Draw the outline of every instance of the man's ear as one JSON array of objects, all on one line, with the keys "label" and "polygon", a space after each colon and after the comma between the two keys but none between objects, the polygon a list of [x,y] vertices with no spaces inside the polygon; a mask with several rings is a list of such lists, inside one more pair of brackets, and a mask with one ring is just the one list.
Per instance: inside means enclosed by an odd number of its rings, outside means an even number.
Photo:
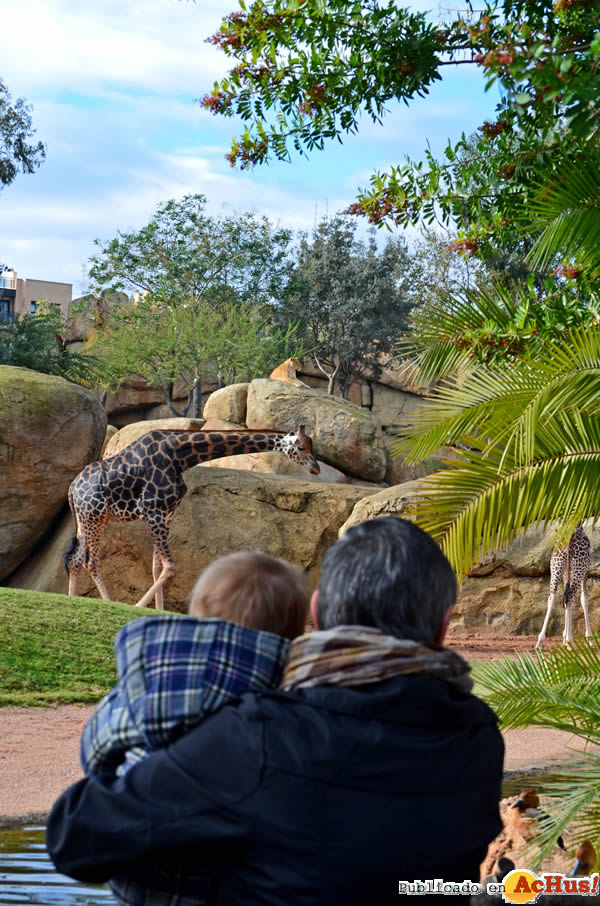
[{"label": "man's ear", "polygon": [[315,630],[319,630],[318,619],[318,607],[319,593],[318,589],[313,592],[311,597],[310,604],[310,613],[313,623]]},{"label": "man's ear", "polygon": [[435,638],[435,644],[442,646],[445,638],[450,620],[455,608],[455,605],[450,606],[444,615],[442,623],[438,632]]}]

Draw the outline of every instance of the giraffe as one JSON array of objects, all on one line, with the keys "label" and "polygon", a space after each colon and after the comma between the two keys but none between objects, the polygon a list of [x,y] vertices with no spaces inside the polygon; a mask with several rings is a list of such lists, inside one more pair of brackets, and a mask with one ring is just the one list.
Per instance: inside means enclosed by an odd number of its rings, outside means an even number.
[{"label": "giraffe", "polygon": [[590,542],[580,523],[571,537],[568,546],[555,550],[550,561],[550,593],[547,604],[547,610],[543,625],[535,647],[541,648],[545,639],[547,627],[559,583],[563,580],[564,588],[565,625],[563,633],[563,644],[573,644],[573,606],[577,590],[581,588],[581,602],[585,623],[585,637],[589,638],[592,634],[589,617],[588,597],[586,584],[591,563]]},{"label": "giraffe", "polygon": [[320,468],[312,452],[312,441],[301,424],[296,431],[288,433],[256,430],[193,432],[162,430],[151,431],[110,458],[88,464],[71,483],[68,494],[69,503],[76,527],[76,533],[65,553],[64,560],[69,582],[68,593],[75,596],[78,577],[83,566],[94,580],[102,599],[110,599],[99,567],[99,549],[102,532],[109,521],[131,521],[142,519],[150,529],[153,541],[153,583],[136,606],[148,606],[154,596],[156,609],[164,609],[163,587],[176,570],[168,543],[169,530],[173,514],[187,491],[182,472],[201,462],[231,455],[279,450],[292,460],[304,464],[311,474],[319,474]]}]

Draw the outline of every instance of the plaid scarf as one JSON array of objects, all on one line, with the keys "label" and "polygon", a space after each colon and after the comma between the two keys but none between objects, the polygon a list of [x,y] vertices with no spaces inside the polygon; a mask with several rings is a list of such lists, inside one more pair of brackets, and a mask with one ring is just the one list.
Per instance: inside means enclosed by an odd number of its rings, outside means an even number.
[{"label": "plaid scarf", "polygon": [[468,694],[473,686],[469,665],[461,655],[453,651],[428,647],[413,641],[395,638],[374,628],[361,626],[339,626],[329,630],[312,632],[299,637],[292,641],[280,688],[285,691],[292,691],[299,688],[328,685],[355,686],[379,682],[401,675],[425,675],[441,679]]}]

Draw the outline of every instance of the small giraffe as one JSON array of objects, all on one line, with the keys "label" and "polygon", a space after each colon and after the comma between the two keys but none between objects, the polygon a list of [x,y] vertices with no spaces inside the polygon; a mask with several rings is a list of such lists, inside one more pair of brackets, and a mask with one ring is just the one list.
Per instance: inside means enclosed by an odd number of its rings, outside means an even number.
[{"label": "small giraffe", "polygon": [[319,474],[320,468],[312,452],[312,441],[301,425],[292,433],[265,431],[190,432],[155,430],[145,435],[108,459],[89,463],[71,483],[68,494],[69,503],[76,526],[76,534],[65,553],[64,560],[69,582],[68,595],[75,595],[78,577],[83,566],[94,580],[102,599],[110,599],[99,568],[100,539],[108,521],[131,521],[142,519],[149,526],[153,540],[153,583],[136,605],[147,606],[155,596],[157,609],[163,609],[163,587],[176,570],[168,543],[169,528],[174,512],[187,491],[182,472],[201,462],[226,456],[278,450],[294,461],[301,463],[313,474]]},{"label": "small giraffe", "polygon": [[581,602],[585,623],[585,637],[589,638],[592,634],[589,617],[589,603],[586,585],[591,563],[590,542],[580,523],[571,537],[568,546],[555,550],[550,561],[550,591],[545,619],[535,647],[541,648],[546,635],[546,631],[559,583],[563,581],[564,589],[565,625],[563,633],[563,644],[573,644],[573,606],[578,587],[581,589]]}]

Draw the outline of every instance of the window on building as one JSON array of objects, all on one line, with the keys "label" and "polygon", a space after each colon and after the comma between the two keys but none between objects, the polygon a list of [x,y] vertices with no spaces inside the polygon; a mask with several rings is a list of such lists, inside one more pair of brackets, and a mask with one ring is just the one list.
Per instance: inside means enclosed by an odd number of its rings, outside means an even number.
[{"label": "window on building", "polygon": [[38,308],[38,302],[34,300],[33,299],[30,303],[30,314],[35,314]]},{"label": "window on building", "polygon": [[12,300],[6,299],[0,299],[0,323],[12,320],[13,316],[12,304]]}]

